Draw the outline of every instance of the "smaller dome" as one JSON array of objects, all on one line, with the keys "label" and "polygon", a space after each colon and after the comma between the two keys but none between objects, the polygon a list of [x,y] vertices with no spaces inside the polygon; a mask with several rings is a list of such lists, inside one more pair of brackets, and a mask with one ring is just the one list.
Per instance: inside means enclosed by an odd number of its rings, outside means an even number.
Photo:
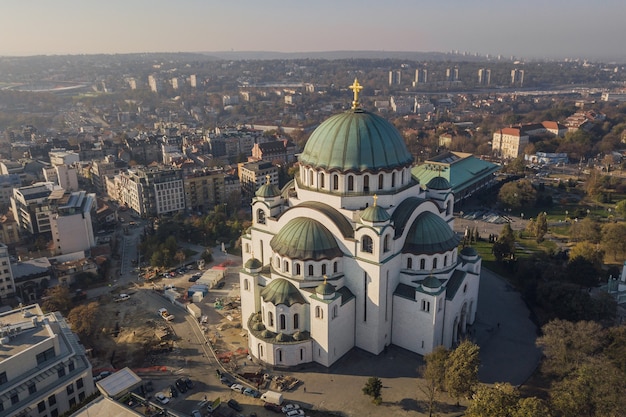
[{"label": "smaller dome", "polygon": [[250,270],[255,270],[263,267],[261,261],[253,257],[253,258],[250,259],[245,263],[244,268]]},{"label": "smaller dome", "polygon": [[261,296],[264,302],[268,302],[277,305],[283,304],[289,307],[292,305],[297,303],[302,304],[306,304],[306,301],[300,292],[292,283],[285,279],[281,278],[276,278],[265,287],[260,293]]},{"label": "smaller dome", "polygon": [[462,256],[471,257],[478,256],[478,252],[473,247],[467,246],[463,248],[460,253]]},{"label": "smaller dome", "polygon": [[259,322],[257,322],[253,324],[252,328],[256,331],[260,331],[265,330],[265,326],[261,323]]},{"label": "smaller dome", "polygon": [[406,241],[403,250],[404,253],[422,254],[427,253],[439,253],[452,250],[457,247],[460,239],[450,227],[448,223],[436,214],[427,211],[422,213],[416,218],[408,232]]},{"label": "smaller dome", "polygon": [[435,289],[441,287],[442,284],[440,280],[434,276],[430,275],[424,279],[421,283],[422,286],[428,288]]},{"label": "smaller dome", "polygon": [[298,217],[289,221],[270,241],[270,245],[277,254],[293,259],[318,261],[325,259],[330,259],[343,255],[333,234],[321,223],[313,219],[305,217]]},{"label": "smaller dome", "polygon": [[385,222],[390,220],[390,216],[385,209],[377,205],[373,205],[365,209],[361,214],[361,218],[362,220],[374,223],[379,222]]},{"label": "smaller dome", "polygon": [[325,280],[325,282],[319,285],[315,288],[316,293],[320,295],[331,295],[335,293],[335,288],[332,284],[328,283]]},{"label": "smaller dome", "polygon": [[439,176],[432,178],[427,184],[427,188],[435,190],[447,190],[451,188],[451,186],[448,180],[443,177]]},{"label": "smaller dome", "polygon": [[307,339],[306,335],[299,331],[296,331],[292,336],[294,340],[298,341],[305,340]]},{"label": "smaller dome", "polygon": [[264,339],[269,339],[274,337],[275,335],[274,333],[266,329],[261,332],[261,337],[266,338]]},{"label": "smaller dome", "polygon": [[275,337],[276,341],[281,342],[288,342],[292,340],[290,336],[284,333],[280,333]]},{"label": "smaller dome", "polygon": [[262,320],[262,318],[261,313],[254,313],[251,318],[252,321],[255,322],[261,322]]},{"label": "smaller dome", "polygon": [[281,191],[276,185],[272,184],[264,184],[257,190],[255,194],[257,197],[270,198],[276,197],[281,195]]}]

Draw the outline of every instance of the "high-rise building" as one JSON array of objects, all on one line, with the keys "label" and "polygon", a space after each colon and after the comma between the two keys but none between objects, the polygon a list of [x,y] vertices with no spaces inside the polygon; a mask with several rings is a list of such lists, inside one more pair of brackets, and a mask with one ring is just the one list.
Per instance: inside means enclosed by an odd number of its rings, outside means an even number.
[{"label": "high-rise building", "polygon": [[395,85],[400,85],[401,83],[401,71],[399,70],[391,70],[393,71],[389,71],[389,84],[390,86]]},{"label": "high-rise building", "polygon": [[10,263],[10,257],[7,245],[0,241],[0,298],[4,299],[11,295],[15,294],[15,283],[13,278],[12,271]]},{"label": "high-rise building", "polygon": [[148,167],[138,166],[119,174],[119,185],[120,189],[117,193],[122,204],[126,205],[140,216],[159,216],[163,214],[180,212],[185,209],[185,200],[182,170],[174,167],[160,166],[152,166]]},{"label": "high-rise building", "polygon": [[490,69],[480,68],[478,71],[478,84],[481,85],[489,86],[491,82],[491,71]]},{"label": "high-rise building", "polygon": [[92,395],[95,391],[91,365],[79,340],[60,313],[43,313],[39,305],[35,304],[0,314],[0,335],[2,342],[0,353],[0,416],[57,416],[62,415]]},{"label": "high-rise building", "polygon": [[64,190],[60,187],[50,182],[40,182],[32,185],[13,189],[13,195],[11,199],[12,210],[16,220],[22,230],[32,235],[51,231],[50,220],[50,215],[55,211],[55,201],[63,196]]},{"label": "high-rise building", "polygon": [[148,84],[151,91],[155,93],[158,92],[158,82],[155,76],[153,75],[149,75],[148,78]]},{"label": "high-rise building", "polygon": [[428,70],[426,69],[416,69],[415,74],[415,79],[413,83],[413,85],[427,83],[428,81]]},{"label": "high-rise building", "polygon": [[97,203],[95,194],[81,191],[64,194],[63,199],[57,201],[56,211],[52,214],[50,219],[52,236],[52,240],[55,242],[57,254],[67,254],[82,251],[86,251],[95,246],[94,228],[92,223],[92,219],[95,215]]},{"label": "high-rise building", "polygon": [[511,72],[511,84],[514,85],[522,87],[524,82],[524,70],[517,69],[513,69]]},{"label": "high-rise building", "polygon": [[458,249],[459,238],[453,229],[454,196],[446,178],[436,177],[423,186],[411,174],[413,159],[400,133],[387,120],[360,107],[358,93],[362,88],[355,79],[353,107],[346,112],[332,116],[314,130],[300,155],[297,176],[282,189],[269,182],[258,189],[252,202],[253,224],[242,238],[243,267],[240,273],[240,287],[243,327],[248,333],[248,352],[259,360],[273,366],[295,366],[313,361],[329,367],[354,347],[379,355],[390,343],[423,355],[441,345],[450,348],[464,338],[476,317],[481,259],[473,248]]}]

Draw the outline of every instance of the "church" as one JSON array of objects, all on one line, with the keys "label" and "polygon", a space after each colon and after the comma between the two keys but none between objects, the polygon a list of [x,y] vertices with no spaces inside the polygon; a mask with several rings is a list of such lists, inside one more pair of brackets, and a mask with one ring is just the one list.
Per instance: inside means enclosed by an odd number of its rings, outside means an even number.
[{"label": "church", "polygon": [[434,177],[425,185],[412,175],[413,159],[397,129],[385,119],[362,108],[359,102],[360,85],[356,79],[350,87],[354,96],[351,109],[330,117],[315,129],[299,157],[298,173],[282,190],[268,182],[259,188],[252,202],[253,225],[242,235],[243,266],[240,272],[242,326],[247,331],[250,354],[265,364],[288,367],[313,362],[329,367],[355,346],[376,355],[392,344],[422,355],[441,345],[450,348],[459,342],[475,319],[479,286],[481,259],[472,247],[459,248],[460,239],[453,230],[454,199],[449,181],[442,177]]}]

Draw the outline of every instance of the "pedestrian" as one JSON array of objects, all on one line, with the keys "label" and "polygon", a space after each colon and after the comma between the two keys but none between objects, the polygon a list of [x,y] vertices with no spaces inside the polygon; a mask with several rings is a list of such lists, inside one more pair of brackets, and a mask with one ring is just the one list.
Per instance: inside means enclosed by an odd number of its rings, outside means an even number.
[{"label": "pedestrian", "polygon": [[303,390],[305,394],[306,392],[306,388],[304,385]]}]

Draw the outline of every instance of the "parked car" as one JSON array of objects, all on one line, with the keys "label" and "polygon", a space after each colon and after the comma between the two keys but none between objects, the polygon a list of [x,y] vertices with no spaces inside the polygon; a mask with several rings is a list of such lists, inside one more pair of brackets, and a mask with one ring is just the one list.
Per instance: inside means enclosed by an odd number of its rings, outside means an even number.
[{"label": "parked car", "polygon": [[262,394],[258,391],[252,388],[245,388],[243,392],[243,394],[254,398],[259,398],[261,395]]},{"label": "parked car", "polygon": [[180,378],[176,380],[175,384],[178,389],[181,393],[185,393],[188,389],[186,384],[182,378]]},{"label": "parked car", "polygon": [[282,413],[282,409],[280,405],[275,404],[271,403],[265,403],[264,406],[265,409],[272,411],[276,413]]},{"label": "parked car", "polygon": [[243,393],[244,389],[243,385],[236,383],[230,386],[231,391],[232,390],[241,393]]},{"label": "parked car", "polygon": [[188,282],[195,282],[201,277],[194,275],[189,278],[188,277]]},{"label": "parked car", "polygon": [[202,415],[199,410],[192,410],[191,414],[192,416],[193,417],[202,417]]},{"label": "parked car", "polygon": [[223,374],[220,378],[220,382],[225,385],[229,387],[233,385],[234,383],[233,381],[226,376],[224,375]]},{"label": "parked car", "polygon": [[224,287],[225,283],[223,280],[219,282],[218,282],[216,286],[217,289],[222,289]]},{"label": "parked car", "polygon": [[286,414],[288,412],[294,410],[300,409],[300,406],[297,404],[289,403],[282,407],[282,412]]},{"label": "parked car", "polygon": [[170,395],[171,397],[176,398],[178,395],[178,391],[174,384],[170,385]]},{"label": "parked car", "polygon": [[228,404],[229,407],[239,412],[241,412],[243,409],[241,405],[235,400],[234,399],[230,399],[227,404]]},{"label": "parked car", "polygon": [[155,398],[162,404],[166,404],[169,402],[169,398],[167,398],[167,396],[161,392],[159,392],[155,394]]},{"label": "parked car", "polygon": [[193,380],[192,382],[189,377],[183,377],[182,379],[185,384],[186,385],[188,389],[192,389],[194,386]]},{"label": "parked car", "polygon": [[293,409],[295,410],[288,411],[286,414],[287,417],[297,417],[304,416],[305,414],[303,410],[299,409]]}]

